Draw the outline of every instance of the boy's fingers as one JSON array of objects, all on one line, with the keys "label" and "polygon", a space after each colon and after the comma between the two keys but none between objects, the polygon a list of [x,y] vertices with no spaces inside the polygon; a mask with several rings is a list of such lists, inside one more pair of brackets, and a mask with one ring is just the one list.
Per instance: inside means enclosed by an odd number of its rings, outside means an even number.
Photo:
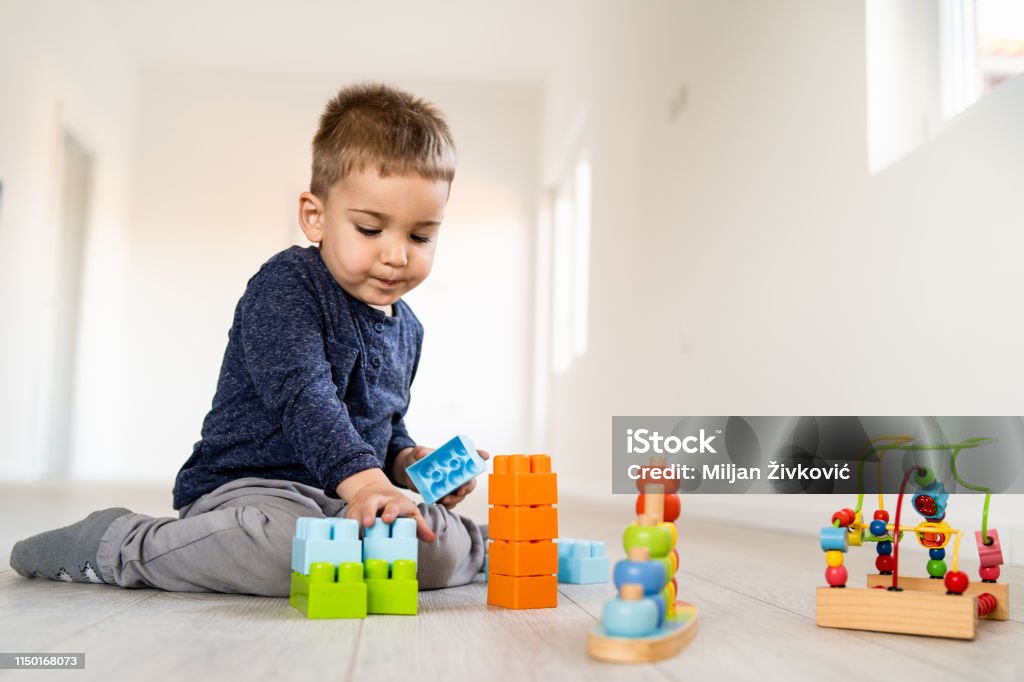
[{"label": "boy's fingers", "polygon": [[389,501],[384,507],[382,518],[386,523],[391,523],[401,514],[401,508],[399,502],[395,501]]},{"label": "boy's fingers", "polygon": [[478,449],[477,452],[482,459],[487,460],[490,458],[490,453],[484,450],[482,450]]},{"label": "boy's fingers", "polygon": [[415,509],[413,516],[417,525],[417,536],[419,540],[429,543],[434,542],[436,536],[427,523],[418,509]]}]

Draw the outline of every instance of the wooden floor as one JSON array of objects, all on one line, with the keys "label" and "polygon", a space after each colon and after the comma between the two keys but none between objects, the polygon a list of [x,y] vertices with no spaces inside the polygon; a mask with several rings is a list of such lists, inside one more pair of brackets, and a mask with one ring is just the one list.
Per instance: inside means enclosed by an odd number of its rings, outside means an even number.
[{"label": "wooden floor", "polygon": [[[448,590],[421,593],[419,617],[372,616],[363,621],[307,621],[283,599],[223,595],[187,594],[22,579],[8,568],[0,576],[0,650],[8,652],[86,652],[86,671],[0,672],[0,679],[174,679],[191,681],[216,678],[255,680],[299,679],[388,680],[400,675],[409,680],[639,680],[824,679],[1019,680],[1024,678],[1023,569],[1003,567],[1013,591],[1010,622],[980,622],[977,640],[967,642],[816,628],[814,620],[814,591],[823,581],[824,561],[813,537],[781,534],[685,517],[680,524],[680,597],[700,607],[699,633],[688,649],[674,659],[654,665],[622,667],[588,660],[584,641],[612,587],[561,585],[558,609],[517,612],[486,606],[486,586],[483,582]],[[0,486],[0,546],[5,562],[14,541],[27,534],[75,520],[93,508],[119,503],[147,513],[167,512],[167,492],[79,486]],[[620,535],[629,518],[632,502],[623,495],[621,509],[562,499],[559,516],[563,535],[607,540],[613,560],[621,558]],[[864,576],[874,560],[870,546],[847,556],[851,576]],[[907,550],[909,574],[923,575],[924,553]],[[973,580],[976,566],[964,564]]]}]

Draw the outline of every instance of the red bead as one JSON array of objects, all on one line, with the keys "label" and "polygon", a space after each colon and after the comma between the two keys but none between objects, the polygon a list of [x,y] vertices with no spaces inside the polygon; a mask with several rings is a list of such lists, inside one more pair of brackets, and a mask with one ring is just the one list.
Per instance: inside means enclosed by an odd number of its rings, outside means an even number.
[{"label": "red bead", "polygon": [[671,583],[673,587],[673,593],[674,593],[678,595],[678,586],[676,578],[672,578]]},{"label": "red bead", "polygon": [[876,557],[875,565],[879,573],[891,573],[893,570],[894,560],[892,555],[880,555]]},{"label": "red bead", "polygon": [[998,601],[996,597],[990,593],[983,593],[978,595],[977,601],[978,613],[978,617],[985,617],[994,611],[998,605]]},{"label": "red bead", "polygon": [[[664,503],[664,516],[663,521],[668,522],[673,522],[678,519],[680,512],[680,498],[678,494],[669,493],[663,495]],[[644,514],[645,496],[642,492],[637,498],[635,509],[637,516]]]},{"label": "red bead", "polygon": [[847,527],[855,520],[855,513],[849,509],[843,509],[834,513],[831,520],[833,527],[838,520],[840,527]]},{"label": "red bead", "polygon": [[1000,576],[1000,567],[998,566],[982,567],[979,570],[979,574],[982,580],[987,581],[997,581]]},{"label": "red bead", "polygon": [[944,582],[948,591],[955,594],[961,594],[967,589],[969,582],[967,574],[961,571],[951,571],[946,574]]},{"label": "red bead", "polygon": [[828,567],[825,572],[825,577],[828,584],[832,587],[836,587],[845,586],[848,577],[848,573],[845,566],[837,566],[835,567]]},{"label": "red bead", "polygon": [[888,511],[884,510],[878,510],[874,512],[873,519],[876,520],[880,520],[884,521],[888,523],[890,517]]}]

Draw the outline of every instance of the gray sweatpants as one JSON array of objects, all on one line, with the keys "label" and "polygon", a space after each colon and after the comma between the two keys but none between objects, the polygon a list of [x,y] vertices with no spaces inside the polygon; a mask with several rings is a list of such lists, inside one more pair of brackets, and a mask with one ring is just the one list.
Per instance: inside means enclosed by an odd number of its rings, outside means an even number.
[{"label": "gray sweatpants", "polygon": [[[171,591],[242,593],[271,596],[289,596],[291,547],[298,517],[343,517],[347,504],[313,487],[289,481],[254,478],[243,478],[223,485],[180,509],[180,518],[158,518],[131,513],[115,520],[104,534],[96,556],[103,581],[126,587],[153,587]],[[468,584],[484,564],[485,540],[476,524],[437,505],[420,504],[418,508],[437,537],[433,543],[419,542],[418,579],[421,590]]]}]

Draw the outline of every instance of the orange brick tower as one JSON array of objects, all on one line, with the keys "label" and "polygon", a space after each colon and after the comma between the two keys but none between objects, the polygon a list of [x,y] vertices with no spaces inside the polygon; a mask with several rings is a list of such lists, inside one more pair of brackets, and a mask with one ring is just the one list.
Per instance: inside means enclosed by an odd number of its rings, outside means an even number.
[{"label": "orange brick tower", "polygon": [[536,454],[528,457],[524,455],[500,455],[493,458],[493,473],[489,477],[489,527],[488,604],[514,609],[552,608],[557,606],[558,554],[554,539],[558,536],[557,513],[557,481],[548,455]]}]

